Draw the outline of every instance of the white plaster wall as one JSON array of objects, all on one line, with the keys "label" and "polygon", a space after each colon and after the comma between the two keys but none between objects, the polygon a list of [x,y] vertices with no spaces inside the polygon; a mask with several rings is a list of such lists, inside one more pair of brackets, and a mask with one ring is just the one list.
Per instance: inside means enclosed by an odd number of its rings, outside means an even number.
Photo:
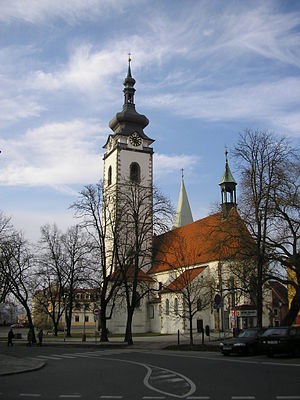
[{"label": "white plaster wall", "polygon": [[129,180],[130,166],[132,162],[136,162],[140,165],[141,173],[141,186],[152,186],[152,154],[135,151],[120,150],[119,161],[119,169],[120,177],[125,180]]}]

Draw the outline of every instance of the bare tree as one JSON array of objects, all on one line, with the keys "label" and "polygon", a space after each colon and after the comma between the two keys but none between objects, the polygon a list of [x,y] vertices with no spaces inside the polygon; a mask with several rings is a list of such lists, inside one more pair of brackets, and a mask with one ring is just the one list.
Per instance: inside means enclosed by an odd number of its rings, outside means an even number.
[{"label": "bare tree", "polygon": [[65,267],[65,255],[62,246],[61,233],[55,224],[51,226],[48,224],[41,227],[41,238],[38,247],[38,256],[37,260],[38,268],[36,275],[37,279],[36,284],[36,291],[34,297],[35,308],[37,313],[41,313],[42,312],[49,317],[53,324],[54,333],[57,337],[60,322],[66,307],[66,299],[65,294],[68,282],[68,276]]},{"label": "bare tree", "polygon": [[72,315],[74,306],[74,302],[77,288],[89,286],[96,277],[95,264],[91,256],[92,248],[89,238],[86,233],[85,234],[79,224],[68,229],[66,233],[61,235],[61,241],[62,251],[64,255],[64,271],[67,280],[64,291],[66,308],[65,312],[67,331],[67,336],[71,336],[71,331]]},{"label": "bare tree", "polygon": [[[71,205],[76,217],[80,220],[80,226],[84,228],[89,236],[89,238],[92,248],[94,260],[97,264],[99,268],[99,277],[98,284],[100,288],[100,319],[101,333],[100,342],[108,342],[107,325],[107,320],[111,318],[114,309],[115,299],[118,290],[121,284],[120,275],[120,271],[115,270],[116,262],[116,250],[118,246],[118,240],[119,236],[116,224],[115,210],[110,207],[109,200],[103,196],[103,184],[85,186],[80,193],[77,201]],[[110,303],[111,307],[107,308]],[[110,201],[113,202],[112,197]]]},{"label": "bare tree", "polygon": [[[197,266],[197,256],[199,249],[191,244],[187,245],[187,238],[183,235],[178,235],[174,232],[172,241],[168,249],[169,255],[163,259],[173,260],[173,263],[169,264],[171,281],[163,292],[167,292],[177,296],[174,300],[174,305],[173,314],[183,319],[188,321],[188,325],[190,344],[192,347],[194,341],[193,336],[193,320],[196,314],[205,311],[210,311],[213,301],[213,297],[215,290],[216,281],[214,276],[210,272],[208,266]],[[189,251],[185,251],[188,247]]]},{"label": "bare tree", "polygon": [[238,142],[234,150],[234,154],[237,160],[239,169],[241,173],[241,186],[242,190],[240,200],[240,204],[241,214],[255,242],[255,251],[251,255],[251,259],[255,264],[256,268],[255,275],[252,275],[252,281],[255,292],[257,311],[257,325],[262,327],[263,288],[264,284],[270,277],[270,268],[272,259],[268,242],[271,237],[272,227],[274,215],[274,189],[282,187],[282,172],[285,171],[293,152],[289,144],[285,138],[279,138],[269,132],[263,131],[256,131],[246,130],[245,133],[241,134]]},{"label": "bare tree", "polygon": [[127,309],[127,320],[124,341],[129,344],[133,344],[132,331],[132,323],[135,310],[137,306],[144,297],[154,290],[153,281],[147,277],[145,273],[150,269],[152,261],[152,246],[153,232],[161,233],[169,229],[173,213],[173,209],[168,199],[155,188],[141,186],[138,182],[130,181],[122,184],[118,193],[119,205],[117,216],[118,244],[117,254],[118,264],[118,268],[121,272],[121,279],[125,294]]},{"label": "bare tree", "polygon": [[269,227],[271,232],[268,236],[267,244],[271,254],[272,259],[283,266],[284,270],[276,268],[271,271],[270,278],[278,280],[282,283],[289,285],[290,289],[291,301],[289,310],[283,321],[283,325],[290,325],[295,321],[300,309],[300,251],[299,247],[300,227],[300,166],[299,159],[292,154],[286,162],[281,172],[281,180],[280,185],[272,187],[271,197],[273,206],[272,215],[272,222]]},{"label": "bare tree", "polygon": [[12,231],[5,240],[3,237],[0,243],[0,271],[1,279],[7,284],[9,293],[23,306],[26,312],[29,328],[32,332],[33,342],[35,342],[34,328],[31,311],[32,288],[32,279],[34,264],[34,258],[29,245],[20,232]]},{"label": "bare tree", "polygon": [[[6,243],[9,239],[9,238],[13,236],[13,228],[10,222],[10,218],[6,217],[0,210],[0,243],[2,244]],[[9,281],[5,273],[1,273],[5,271],[0,271],[0,303],[4,302],[6,298],[6,297],[9,293]],[[1,258],[2,254],[0,254]]]}]

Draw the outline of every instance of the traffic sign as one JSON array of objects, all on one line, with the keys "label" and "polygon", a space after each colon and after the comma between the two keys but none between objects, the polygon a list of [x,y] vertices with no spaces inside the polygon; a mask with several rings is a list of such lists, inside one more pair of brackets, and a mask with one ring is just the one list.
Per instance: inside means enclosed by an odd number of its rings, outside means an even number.
[{"label": "traffic sign", "polygon": [[95,308],[93,312],[94,316],[98,316],[100,313],[100,309],[99,308]]}]

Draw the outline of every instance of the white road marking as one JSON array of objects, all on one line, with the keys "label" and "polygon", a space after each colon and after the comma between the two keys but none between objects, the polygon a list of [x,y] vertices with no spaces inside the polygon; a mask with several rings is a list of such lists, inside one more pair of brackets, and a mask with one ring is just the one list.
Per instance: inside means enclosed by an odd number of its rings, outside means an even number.
[{"label": "white road marking", "polygon": [[42,359],[57,360],[62,360],[62,358],[54,357],[54,356],[38,355],[37,358]]},{"label": "white road marking", "polygon": [[173,383],[183,381],[185,380],[182,378],[180,378],[176,377],[176,378],[169,379],[165,379],[169,382],[175,382]]},{"label": "white road marking", "polygon": [[255,396],[232,396],[231,399],[234,400],[251,400],[255,399]]},{"label": "white road marking", "polygon": [[186,398],[189,400],[209,400],[210,398],[210,396],[191,396]]},{"label": "white road marking", "polygon": [[151,380],[159,380],[167,378],[172,378],[177,376],[173,373],[174,374],[167,374],[162,372],[162,374],[157,376],[151,377]]},{"label": "white road marking", "polygon": [[279,400],[295,400],[300,399],[300,396],[276,396],[276,399]]}]

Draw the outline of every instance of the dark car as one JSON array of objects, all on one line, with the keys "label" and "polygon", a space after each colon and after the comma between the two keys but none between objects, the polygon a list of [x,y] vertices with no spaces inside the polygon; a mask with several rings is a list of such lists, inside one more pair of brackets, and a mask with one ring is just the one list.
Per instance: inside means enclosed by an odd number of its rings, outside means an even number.
[{"label": "dark car", "polygon": [[300,355],[300,326],[292,326],[288,327],[275,327],[267,329],[264,333],[261,338],[261,342],[263,347],[263,351],[269,356],[271,357],[275,354],[283,353],[288,354],[296,355]]},{"label": "dark car", "polygon": [[261,345],[259,340],[261,336],[264,331],[263,329],[255,328],[251,328],[243,330],[236,338],[230,339],[220,343],[219,348],[223,355],[228,355],[232,353],[234,354],[249,355],[253,355],[261,352]]}]

